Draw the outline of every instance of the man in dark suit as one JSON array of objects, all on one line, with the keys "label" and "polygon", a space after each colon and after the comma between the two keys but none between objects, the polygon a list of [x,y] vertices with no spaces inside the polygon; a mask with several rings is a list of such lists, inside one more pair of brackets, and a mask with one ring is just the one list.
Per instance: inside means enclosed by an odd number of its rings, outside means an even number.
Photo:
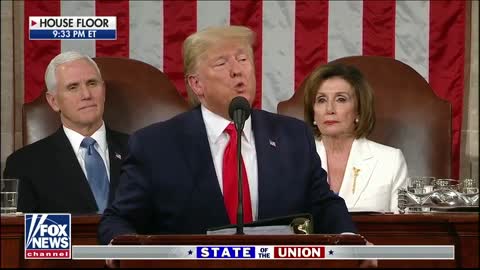
[{"label": "man in dark suit", "polygon": [[126,155],[128,135],[114,131],[105,126],[103,119],[105,96],[105,86],[97,65],[90,57],[76,52],[65,52],[56,56],[50,63],[46,70],[45,77],[47,88],[46,98],[52,109],[59,113],[62,125],[56,132],[48,137],[18,150],[7,158],[4,178],[19,178],[18,210],[25,213],[66,212],[74,214],[95,213],[102,213],[108,202],[112,200],[118,181],[122,159]]},{"label": "man in dark suit", "polygon": [[[255,97],[255,79],[253,51],[254,33],[246,27],[231,26],[205,29],[186,38],[183,50],[185,77],[192,102],[201,104],[194,109],[170,120],[147,127],[133,134],[129,143],[129,153],[122,168],[121,180],[114,202],[105,211],[99,226],[99,238],[102,243],[107,244],[116,236],[131,233],[154,234],[204,234],[208,228],[236,223],[236,178],[231,181],[231,174],[227,173],[230,140],[236,136],[236,132],[230,133],[231,121],[228,112],[229,103],[235,96],[242,96],[252,104]],[[242,136],[242,153],[244,164],[244,202],[245,222],[308,212],[313,214],[315,231],[319,233],[339,233],[356,231],[343,199],[331,192],[315,148],[312,132],[302,121],[254,109],[251,116],[247,119]],[[227,198],[233,194],[233,199]]]}]

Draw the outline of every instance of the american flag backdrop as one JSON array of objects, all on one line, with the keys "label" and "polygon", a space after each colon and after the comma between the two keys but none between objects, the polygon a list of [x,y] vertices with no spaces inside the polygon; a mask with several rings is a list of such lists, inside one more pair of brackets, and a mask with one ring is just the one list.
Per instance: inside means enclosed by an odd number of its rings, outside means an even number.
[{"label": "american flag backdrop", "polygon": [[[181,1],[175,0],[153,1],[106,1],[102,0],[72,1],[49,0],[45,1],[26,0],[24,7],[25,22],[24,49],[25,102],[30,102],[39,96],[44,84],[43,75],[50,59],[62,51],[77,50],[92,56],[113,56],[134,58],[148,63],[165,72],[185,97],[181,51],[182,41],[190,34],[209,25],[239,24],[249,26],[257,33],[257,42],[255,50],[257,81],[257,98],[253,106],[275,112],[278,102],[289,99],[303,79],[315,66],[342,57],[354,55],[377,55],[395,58],[411,66],[429,82],[437,95],[452,104],[452,136],[453,176],[458,178],[464,83],[466,13],[466,1],[402,1],[398,0],[328,1],[313,0],[279,1],[228,0],[224,1]],[[111,41],[47,41],[43,40],[33,41],[28,40],[28,16],[72,16],[117,16],[117,40]]]}]

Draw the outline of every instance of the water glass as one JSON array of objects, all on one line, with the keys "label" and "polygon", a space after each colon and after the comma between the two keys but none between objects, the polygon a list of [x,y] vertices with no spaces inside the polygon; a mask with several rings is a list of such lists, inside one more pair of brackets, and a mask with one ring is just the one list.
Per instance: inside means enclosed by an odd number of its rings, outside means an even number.
[{"label": "water glass", "polygon": [[479,182],[473,179],[464,179],[461,184],[462,188],[461,189],[462,193],[467,194],[474,194],[479,193],[478,183]]},{"label": "water glass", "polygon": [[437,190],[444,188],[448,188],[454,190],[458,190],[458,181],[454,179],[437,179],[435,182],[434,189]]},{"label": "water glass", "polygon": [[429,176],[424,176],[422,177],[421,177],[423,184],[424,193],[429,193],[433,192],[436,179],[435,177]]},{"label": "water glass", "polygon": [[15,214],[17,211],[18,190],[18,186],[19,180],[17,179],[1,179],[1,213],[2,215],[9,214]]},{"label": "water glass", "polygon": [[421,194],[425,193],[424,187],[425,185],[423,180],[422,177],[417,176],[413,176],[408,178],[408,186],[410,191],[416,194]]}]

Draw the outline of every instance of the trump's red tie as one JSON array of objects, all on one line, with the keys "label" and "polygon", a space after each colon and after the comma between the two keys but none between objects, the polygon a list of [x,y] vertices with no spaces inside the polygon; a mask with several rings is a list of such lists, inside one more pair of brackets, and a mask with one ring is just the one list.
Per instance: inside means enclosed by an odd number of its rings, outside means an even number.
[{"label": "trump's red tie", "polygon": [[[223,159],[223,192],[225,205],[231,224],[236,224],[237,220],[238,194],[238,179],[237,165],[238,163],[237,158],[237,132],[233,124],[231,122],[224,131],[231,137],[225,149]],[[252,210],[247,173],[246,172],[245,166],[242,159],[242,169],[243,191],[243,201],[244,223],[248,223],[252,222]]]}]

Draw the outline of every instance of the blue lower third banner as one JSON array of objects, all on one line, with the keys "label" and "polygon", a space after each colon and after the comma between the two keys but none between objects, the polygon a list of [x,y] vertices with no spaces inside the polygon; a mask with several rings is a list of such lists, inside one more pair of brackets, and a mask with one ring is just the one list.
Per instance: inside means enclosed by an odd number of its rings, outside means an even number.
[{"label": "blue lower third banner", "polygon": [[286,260],[290,259],[299,260],[359,260],[363,259],[396,260],[454,260],[454,245],[430,246],[424,246],[420,245],[410,246],[399,245],[393,246],[383,246],[379,245],[375,246],[321,246],[317,245],[313,246],[292,245],[258,246],[223,245],[221,246],[188,246],[184,245],[180,246],[141,245],[121,246],[98,246],[74,245],[72,249],[72,258],[80,260],[97,259],[119,259],[156,260],[224,260],[234,259],[237,260],[262,260],[281,259]]},{"label": "blue lower third banner", "polygon": [[108,29],[109,30],[91,29],[46,29],[44,30],[29,30],[29,36],[30,40],[61,40],[65,39],[72,40],[116,40],[117,36],[116,30]]}]

